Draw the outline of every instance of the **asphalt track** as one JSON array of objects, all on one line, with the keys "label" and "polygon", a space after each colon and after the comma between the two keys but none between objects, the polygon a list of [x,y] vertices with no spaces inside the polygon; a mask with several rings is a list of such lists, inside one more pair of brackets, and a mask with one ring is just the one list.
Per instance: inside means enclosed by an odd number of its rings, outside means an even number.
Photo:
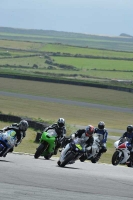
[{"label": "asphalt track", "polygon": [[95,104],[83,102],[68,100],[60,99],[56,98],[52,98],[40,96],[36,96],[32,95],[23,94],[8,92],[0,91],[0,95],[14,97],[26,99],[28,99],[40,101],[50,102],[54,102],[62,104],[74,105],[77,106],[86,107],[97,108],[105,110],[112,110],[120,112],[124,112],[131,113],[133,114],[133,109],[129,108],[125,108],[113,106],[103,105],[99,104]]},{"label": "asphalt track", "polygon": [[98,163],[94,164],[90,162],[86,162],[82,163],[79,161],[71,165],[68,165],[64,168],[58,167],[56,157],[51,158],[51,160],[46,160],[43,158],[38,159],[34,159],[33,155],[22,155],[10,153],[4,158],[0,158],[0,200],[6,200],[8,199],[13,200],[40,200],[44,199],[49,200],[57,200],[61,199],[66,200],[110,200],[114,199],[119,200],[131,200],[133,197],[133,169],[123,166],[115,166],[107,164]]}]

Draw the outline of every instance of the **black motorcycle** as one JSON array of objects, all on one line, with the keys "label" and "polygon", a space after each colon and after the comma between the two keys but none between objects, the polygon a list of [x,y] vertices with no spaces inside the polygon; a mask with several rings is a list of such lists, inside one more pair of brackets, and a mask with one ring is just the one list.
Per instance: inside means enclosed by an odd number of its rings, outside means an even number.
[{"label": "black motorcycle", "polygon": [[[80,144],[76,144],[74,141],[68,144],[67,145],[61,152],[60,157],[57,163],[60,167],[63,167],[68,164],[72,164],[82,156],[84,152],[81,145]],[[63,153],[64,155],[64,150],[65,151],[66,151],[64,156]],[[62,156],[64,157],[62,162]],[[68,148],[67,152],[66,149],[66,148]],[[68,147],[69,144],[69,149]]]}]

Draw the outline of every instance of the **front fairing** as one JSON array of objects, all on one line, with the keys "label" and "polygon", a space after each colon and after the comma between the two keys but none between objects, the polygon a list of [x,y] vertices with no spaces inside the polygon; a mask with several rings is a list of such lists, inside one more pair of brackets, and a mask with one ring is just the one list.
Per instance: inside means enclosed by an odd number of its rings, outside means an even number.
[{"label": "front fairing", "polygon": [[114,142],[114,146],[117,150],[120,140],[119,139],[118,141]]},{"label": "front fairing", "polygon": [[48,154],[54,151],[56,138],[57,137],[57,133],[53,130],[48,130],[46,133],[45,130],[42,134],[40,141],[40,143],[43,143],[48,144],[47,149],[43,152],[43,156]]},{"label": "front fairing", "polygon": [[71,142],[70,145],[69,143],[71,151],[78,153],[76,152],[80,153],[83,152],[83,148],[82,148],[81,144],[77,143],[75,145],[75,142]]},{"label": "front fairing", "polygon": [[1,132],[0,135],[0,139],[1,143],[4,143],[7,147],[8,148],[12,148],[15,144],[17,140],[16,133],[14,130],[9,130],[5,132]]},{"label": "front fairing", "polygon": [[130,156],[130,152],[127,147],[128,142],[127,139],[128,138],[121,138],[121,139],[115,142],[114,145],[117,151],[118,153],[119,151],[119,157],[121,157],[120,165],[121,164],[125,164],[129,158]]},{"label": "front fairing", "polygon": [[98,143],[102,143],[101,142],[103,139],[103,135],[101,134],[96,133],[93,135],[94,141],[94,142]]},{"label": "front fairing", "polygon": [[52,132],[51,130],[51,132],[49,131],[47,132],[43,132],[41,137],[40,142],[46,141],[47,142],[50,144],[55,142],[57,136],[56,132]]},{"label": "front fairing", "polygon": [[130,157],[130,153],[129,150],[125,149],[127,150],[122,151],[122,150],[118,152],[120,152],[120,156],[122,156],[122,161],[121,159],[120,164],[125,164],[129,158]]}]

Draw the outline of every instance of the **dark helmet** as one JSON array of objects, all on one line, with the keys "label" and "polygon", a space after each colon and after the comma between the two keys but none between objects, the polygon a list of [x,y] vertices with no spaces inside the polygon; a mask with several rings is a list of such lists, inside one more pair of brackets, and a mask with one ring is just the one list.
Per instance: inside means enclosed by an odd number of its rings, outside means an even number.
[{"label": "dark helmet", "polygon": [[127,131],[128,133],[132,133],[133,131],[133,125],[128,125],[127,127]]},{"label": "dark helmet", "polygon": [[101,120],[98,124],[98,128],[101,130],[103,130],[105,127],[105,123],[102,121]]},{"label": "dark helmet", "polygon": [[57,122],[58,127],[61,128],[65,126],[65,122],[64,118],[59,118]]},{"label": "dark helmet", "polygon": [[93,134],[95,129],[94,130],[94,126],[90,125],[88,125],[85,130],[86,137],[87,135],[88,137],[92,135]]},{"label": "dark helmet", "polygon": [[27,121],[25,120],[21,120],[19,124],[18,124],[21,131],[26,131],[29,126]]}]

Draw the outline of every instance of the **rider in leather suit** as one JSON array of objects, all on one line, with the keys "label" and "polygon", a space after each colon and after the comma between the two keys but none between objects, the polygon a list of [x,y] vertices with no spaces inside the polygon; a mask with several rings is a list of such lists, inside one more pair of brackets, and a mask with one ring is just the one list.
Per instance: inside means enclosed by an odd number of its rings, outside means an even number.
[{"label": "rider in leather suit", "polygon": [[66,132],[65,122],[64,118],[59,118],[57,122],[58,123],[55,123],[50,126],[44,129],[46,130],[43,131],[47,131],[46,132],[51,129],[54,129],[56,132],[58,136],[57,136],[56,140],[56,144],[54,152],[54,155],[56,155],[58,150],[61,146],[62,143],[65,138]]},{"label": "rider in leather suit", "polygon": [[[13,123],[13,124],[9,126],[4,128],[4,129],[1,130],[3,131],[14,130],[16,132],[17,140],[16,144],[14,145],[16,146],[21,143],[22,139],[26,136],[26,132],[28,128],[28,126],[29,126],[27,121],[26,120],[22,120],[17,124],[18,123]],[[2,151],[2,153],[5,157],[7,154],[7,147],[5,147],[4,151],[4,155]],[[13,150],[13,148],[8,151],[10,152],[14,151]]]},{"label": "rider in leather suit", "polygon": [[101,120],[98,124],[98,128],[95,128],[94,134],[95,133],[97,133],[101,135],[101,148],[98,154],[99,158],[101,155],[101,154],[106,152],[107,151],[106,144],[107,140],[108,132],[105,128],[105,123],[102,121]]},{"label": "rider in leather suit", "polygon": [[[91,125],[89,125],[85,128],[87,129],[82,129],[76,130],[78,131],[70,136],[71,139],[68,139],[69,141],[70,142],[75,139],[78,138],[82,139],[81,140],[81,145],[85,153],[87,147],[91,146],[93,144],[94,138],[93,140],[94,127]],[[65,154],[69,149],[70,148],[69,143],[68,143],[62,151],[61,155],[61,159],[60,161],[62,162],[64,158]]]},{"label": "rider in leather suit", "polygon": [[125,138],[125,137],[129,139],[131,144],[131,146],[130,144],[127,148],[129,149],[130,153],[130,154],[133,160],[133,125],[128,125],[127,128],[126,133],[125,131],[120,139]]}]

